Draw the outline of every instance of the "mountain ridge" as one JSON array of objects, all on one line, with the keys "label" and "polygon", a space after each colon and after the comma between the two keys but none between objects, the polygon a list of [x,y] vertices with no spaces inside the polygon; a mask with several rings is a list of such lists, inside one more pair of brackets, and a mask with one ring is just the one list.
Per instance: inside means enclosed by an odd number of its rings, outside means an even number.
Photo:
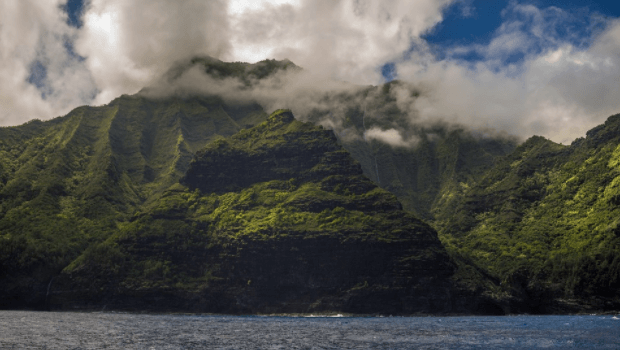
[{"label": "mountain ridge", "polygon": [[[19,127],[2,129],[0,132],[9,133],[25,129],[21,143],[2,143],[0,167],[5,182],[0,190],[0,230],[2,237],[0,260],[2,266],[0,279],[11,277],[12,281],[5,281],[3,291],[7,305],[31,304],[30,295],[37,301],[46,289],[50,279],[88,246],[103,239],[153,195],[177,181],[196,151],[219,134],[230,135],[240,129],[223,109],[229,110],[243,124],[253,123],[267,117],[256,105],[239,105],[229,108],[217,97],[198,97],[187,99],[150,100],[142,97],[122,96],[108,105],[99,107],[80,107],[67,115],[47,122],[34,121]],[[160,149],[156,152],[160,159],[149,159],[149,144]],[[149,120],[156,120],[157,130],[149,126]],[[157,142],[147,142],[150,136]]]},{"label": "mountain ridge", "polygon": [[562,146],[540,137],[532,137],[494,167],[474,186],[465,191],[459,204],[446,221],[447,225],[439,228],[440,236],[448,248],[471,258],[476,265],[485,266],[492,274],[503,280],[502,284],[512,293],[532,300],[538,312],[553,312],[554,307],[561,309],[563,304],[572,309],[613,310],[618,308],[620,300],[618,293],[620,277],[620,236],[615,230],[617,219],[620,215],[616,202],[618,177],[617,160],[620,141],[620,115],[613,115],[603,124],[589,131],[585,139],[578,139],[569,146]]},{"label": "mountain ridge", "polygon": [[[360,227],[382,219],[395,227],[419,226],[423,231],[436,228],[450,263],[436,303],[402,312],[507,313],[568,313],[618,310],[619,259],[617,205],[620,201],[617,184],[620,117],[616,115],[567,147],[535,136],[518,145],[517,139],[478,132],[459,125],[420,124],[397,104],[396,94],[405,92],[415,98],[417,89],[400,81],[377,87],[360,87],[335,95],[326,94],[302,119],[334,131],[314,129],[313,133],[330,154],[321,165],[312,166],[289,157],[290,152],[313,148],[310,141],[277,133],[254,139],[255,148],[244,141],[253,127],[268,118],[257,100],[234,101],[203,93],[182,91],[156,97],[144,93],[119,97],[106,106],[77,108],[68,115],[43,122],[35,120],[16,127],[0,127],[0,308],[48,308],[71,304],[59,299],[61,271],[76,269],[87,255],[91,262],[106,261],[112,283],[129,255],[119,248],[118,242],[146,244],[137,257],[157,251],[153,246],[173,243],[171,260],[191,254],[198,260],[216,259],[205,255],[213,247],[201,246],[205,233],[212,229],[202,221],[215,222],[225,217],[211,217],[219,206],[238,203],[221,212],[236,212],[225,221],[238,226],[243,242],[229,238],[215,255],[229,258],[227,267],[241,266],[260,275],[247,261],[259,259],[258,251],[270,251],[269,240],[259,241],[247,238],[280,219],[296,217],[286,210],[302,211],[313,225],[323,225],[327,236],[318,235],[313,254],[319,256],[321,243],[338,252],[343,246],[334,227]],[[139,258],[129,285],[133,301],[145,309],[164,295],[179,308],[189,308],[188,300],[201,300],[191,290],[212,278],[204,270],[189,278],[163,260]],[[247,69],[261,68],[269,79],[284,69],[300,69],[286,62],[267,61],[262,66],[198,59],[194,66],[221,80],[241,78],[240,89],[251,89],[260,79],[254,74],[243,79]],[[271,304],[260,304],[259,298],[235,308],[238,299],[225,298],[225,287],[219,286],[224,303],[202,303],[203,310],[267,312],[276,308],[275,294],[270,296]],[[153,288],[153,278],[168,278],[173,270],[182,277],[164,289],[139,289],[141,280]],[[348,299],[334,289],[324,296],[323,311]],[[399,135],[403,142],[395,146],[367,133],[371,130]],[[290,260],[296,258],[288,252],[308,240],[292,238],[281,246]],[[288,112],[280,111],[274,114],[304,130]],[[153,232],[151,243],[140,240],[142,225]],[[411,219],[386,214],[403,208],[414,215]],[[353,294],[368,290],[363,280],[350,288]],[[368,261],[391,261],[385,250]],[[256,200],[283,208],[256,209]],[[295,302],[299,310],[307,310],[309,297]],[[249,291],[237,281],[232,296]],[[350,154],[360,164],[343,168]],[[253,259],[241,252],[255,244]],[[386,298],[410,300],[398,291]],[[275,254],[270,253],[274,270],[281,268]],[[83,300],[82,307],[99,305],[97,300]],[[363,243],[350,245],[350,249],[364,251]],[[244,218],[244,210],[259,215]],[[321,106],[340,106],[334,112]],[[386,195],[385,189],[395,194],[398,200]],[[182,232],[177,238],[165,230]],[[192,271],[195,262],[182,264]],[[199,178],[213,179],[206,186]],[[150,301],[139,302],[145,292]],[[326,204],[331,209],[320,216]],[[192,63],[181,72],[190,72]],[[292,281],[294,274],[283,272]],[[299,185],[316,180],[314,185]],[[337,150],[336,141],[345,149]]]},{"label": "mountain ridge", "polygon": [[[364,177],[360,166],[338,145],[332,132],[295,119],[288,110],[275,111],[264,123],[225,139],[212,142],[195,156],[185,178],[166,192],[149,208],[122,227],[119,232],[86,252],[63,271],[51,288],[49,303],[53,309],[95,309],[103,307],[122,310],[183,310],[197,312],[253,313],[275,313],[334,312],[411,314],[415,313],[496,312],[485,299],[459,289],[451,280],[454,267],[432,228],[404,211],[393,195],[381,189]],[[246,152],[254,158],[252,183],[236,166],[247,161]],[[222,188],[221,173],[230,178],[226,183],[239,184]]]}]

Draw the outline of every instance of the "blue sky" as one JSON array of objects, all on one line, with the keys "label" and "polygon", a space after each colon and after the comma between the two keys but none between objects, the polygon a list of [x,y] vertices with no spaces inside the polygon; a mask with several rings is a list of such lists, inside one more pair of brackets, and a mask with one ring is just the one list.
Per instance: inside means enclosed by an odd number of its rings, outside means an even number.
[{"label": "blue sky", "polygon": [[84,0],[68,0],[64,7],[64,9],[68,16],[68,24],[75,27],[81,27],[82,23],[81,18],[83,12],[84,4]]},{"label": "blue sky", "polygon": [[[431,45],[434,55],[439,59],[444,59],[451,55],[451,49],[455,47],[470,47],[478,45],[484,46],[490,43],[502,25],[511,20],[521,20],[528,22],[527,18],[520,18],[519,14],[512,10],[512,4],[531,5],[541,9],[557,8],[564,11],[563,18],[548,18],[549,22],[558,19],[554,35],[555,43],[543,41],[531,47],[523,47],[521,51],[504,58],[503,64],[517,63],[523,59],[526,54],[539,53],[561,42],[568,42],[581,49],[587,49],[595,36],[605,29],[608,20],[620,17],[620,2],[616,1],[539,0],[527,1],[495,0],[462,0],[455,3],[444,11],[444,20],[426,34],[421,37]],[[452,54],[452,58],[462,59],[471,62],[477,62],[486,59],[473,51],[460,54]],[[387,70],[388,77],[395,77]]]},{"label": "blue sky", "polygon": [[[456,54],[452,52],[454,47],[463,47],[484,46],[489,44],[500,28],[506,21],[518,19],[518,15],[511,10],[512,5],[517,4],[522,5],[529,4],[541,9],[550,8],[557,8],[563,10],[568,16],[559,21],[555,29],[557,41],[566,41],[581,49],[587,49],[592,42],[592,38],[604,30],[608,21],[620,17],[620,1],[537,0],[525,1],[503,0],[462,0],[454,3],[443,11],[443,20],[422,37],[431,47],[436,59],[456,58],[473,63],[486,60],[473,50]],[[504,65],[519,63],[527,54],[538,53],[550,48],[554,44],[547,42],[543,42],[533,47],[523,47],[522,51],[504,58]],[[398,78],[393,62],[387,62],[380,68],[383,76],[388,81]]]},{"label": "blue sky", "polygon": [[[439,59],[453,58],[460,59],[473,63],[484,61],[484,57],[475,52],[470,51],[456,55],[451,52],[454,47],[470,47],[479,45],[483,46],[489,44],[500,27],[507,21],[517,17],[511,9],[511,5],[517,4],[530,4],[541,9],[555,7],[564,11],[571,16],[559,22],[557,26],[557,39],[565,40],[582,49],[587,49],[592,42],[592,38],[605,29],[605,25],[608,20],[620,17],[620,1],[540,0],[525,1],[503,0],[462,0],[454,3],[443,12],[443,21],[422,37],[432,48],[434,55]],[[519,63],[527,54],[538,53],[549,48],[550,44],[542,43],[534,47],[524,47],[522,51],[504,58],[504,64]],[[388,81],[398,78],[393,62],[388,62],[381,67],[382,76]]]},{"label": "blue sky", "polygon": [[[510,0],[477,0],[469,1],[459,1],[448,8],[444,13],[444,20],[429,34],[424,36],[430,43],[441,45],[485,43],[490,41],[493,34],[504,21],[502,12],[509,7]],[[574,14],[588,23],[588,16],[592,14],[598,14],[605,17],[620,17],[620,2],[614,1],[588,1],[566,0],[562,1],[554,0],[540,0],[536,1],[520,1],[521,4],[532,4],[539,8],[558,7]]]}]

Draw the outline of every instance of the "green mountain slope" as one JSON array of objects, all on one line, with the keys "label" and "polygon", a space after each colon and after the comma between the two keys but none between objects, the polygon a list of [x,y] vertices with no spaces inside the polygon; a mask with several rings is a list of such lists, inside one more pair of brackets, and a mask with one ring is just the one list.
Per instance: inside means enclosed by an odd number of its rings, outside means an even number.
[{"label": "green mountain slope", "polygon": [[[184,94],[178,97],[152,98],[146,89],[136,96],[123,96],[102,107],[80,107],[65,116],[46,122],[34,121],[21,126],[0,129],[0,286],[0,307],[43,307],[54,277],[86,249],[106,239],[128,221],[139,210],[159,197],[162,192],[184,175],[195,152],[211,141],[234,133],[264,120],[266,115],[257,103],[226,102],[219,97]],[[170,70],[168,80],[194,67],[198,67],[217,79],[237,77],[249,87],[256,81],[281,70],[299,69],[290,62],[266,61],[251,65],[243,63],[226,63],[208,58],[200,58]]]},{"label": "green mountain slope", "polygon": [[[619,309],[618,180],[620,118],[616,115],[568,148],[536,136],[517,147],[517,139],[487,131],[483,132],[449,124],[420,120],[397,98],[404,93],[415,101],[417,89],[397,81],[378,87],[353,87],[336,94],[327,93],[303,119],[333,129],[335,134],[291,120],[288,113],[280,113],[281,120],[250,129],[268,118],[261,105],[187,91],[165,95],[154,85],[133,96],[122,96],[105,106],[78,108],[64,117],[0,129],[0,308],[37,307],[102,307],[106,303],[120,308],[151,309],[215,310],[233,312],[348,310],[352,312],[568,312]],[[238,79],[238,91],[251,91],[262,79],[284,70],[300,70],[289,61],[265,61],[254,64],[222,62],[205,56],[173,67],[163,79],[164,86],[196,68],[208,73],[216,83]],[[437,229],[447,252],[436,241],[434,230],[415,218],[421,218]],[[375,135],[383,132],[400,137],[395,144]],[[282,299],[276,290],[289,290]],[[74,295],[73,303],[61,295]]]},{"label": "green mountain slope", "polygon": [[127,220],[137,208],[181,177],[185,172],[194,153],[214,138],[231,135],[245,126],[264,120],[266,116],[260,107],[252,104],[229,106],[217,97],[172,98],[165,100],[153,100],[140,97],[123,96],[103,107],[80,107],[67,115],[45,123],[37,121],[18,127],[0,129],[0,165],[2,182],[0,186],[0,280],[3,286],[0,299],[3,305],[30,304],[41,299],[40,294],[45,292],[50,280],[83,251],[88,245],[102,240],[117,229],[118,223]]},{"label": "green mountain slope", "polygon": [[[302,120],[325,126],[335,131],[341,144],[361,163],[364,174],[380,186],[395,194],[406,210],[428,221],[433,221],[437,212],[441,212],[447,199],[444,195],[452,192],[458,187],[470,183],[493,165],[497,159],[512,152],[519,142],[515,137],[490,130],[472,130],[463,126],[441,121],[420,121],[410,106],[420,94],[417,88],[405,82],[393,81],[379,86],[342,86],[338,89],[320,93],[321,87],[311,90],[312,96],[295,95],[287,101],[292,106],[277,106],[303,110]],[[199,57],[179,64],[171,69],[159,84],[142,90],[147,97],[152,91],[155,97],[158,89],[166,91],[163,95],[173,92],[181,95],[191,93],[192,89],[201,90],[192,84],[190,89],[178,82],[196,67],[217,82],[236,83],[237,92],[255,91],[257,96],[275,93],[285,95],[289,94],[287,85],[282,85],[282,81],[294,81],[301,78],[295,74],[302,70],[288,60],[280,61],[268,60],[253,64],[239,62],[227,63],[208,57]],[[380,138],[373,138],[370,133],[377,130],[394,132],[407,141],[400,145],[392,145]],[[276,79],[269,84],[274,91],[264,93],[259,86],[263,78],[272,76],[276,72],[289,74],[283,79]],[[306,101],[298,104],[296,100]]]},{"label": "green mountain slope", "polygon": [[620,219],[619,199],[620,193],[620,114],[609,118],[606,123],[588,132],[586,138],[577,140],[569,147],[559,145],[540,137],[531,138],[477,181],[476,185],[454,194],[459,199],[453,210],[444,214],[440,227],[442,239],[450,249],[470,258],[496,276],[511,293],[532,303],[534,311],[544,312],[589,307],[596,309],[617,309],[620,301],[620,231],[617,227]]},{"label": "green mountain slope", "polygon": [[432,228],[402,210],[394,195],[378,187],[363,175],[361,168],[337,142],[333,133],[307,123],[297,122],[289,111],[275,111],[266,122],[228,138],[215,141],[199,152],[180,183],[171,187],[104,242],[90,248],[69,266],[53,284],[50,299],[51,307],[64,309],[87,308],[137,309],[240,313],[307,312],[417,313],[474,311],[483,305],[466,305],[464,297],[459,297],[451,279],[454,267]]}]

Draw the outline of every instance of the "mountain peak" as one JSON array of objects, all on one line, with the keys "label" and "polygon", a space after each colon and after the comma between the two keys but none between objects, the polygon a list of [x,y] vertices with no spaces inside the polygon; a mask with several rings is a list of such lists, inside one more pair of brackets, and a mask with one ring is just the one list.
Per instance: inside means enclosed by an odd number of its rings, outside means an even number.
[{"label": "mountain peak", "polygon": [[[308,180],[336,174],[351,176],[362,176],[361,166],[339,145],[333,132],[312,124],[297,121],[290,110],[282,109],[272,113],[266,121],[250,129],[243,130],[230,138],[217,140],[197,153],[181,183],[193,188],[198,188],[204,193],[234,191],[258,182],[295,179],[302,182]],[[376,187],[369,181],[368,186]]]},{"label": "mountain peak", "polygon": [[[620,114],[616,114],[608,118],[605,123],[597,126],[593,128],[586,133],[586,144],[591,146],[596,147],[604,143],[614,140],[618,140],[618,135],[620,135]],[[579,139],[574,142],[576,144],[581,144],[582,139]]]},{"label": "mountain peak", "polygon": [[279,122],[288,124],[292,122],[296,119],[295,118],[291,110],[289,109],[278,109],[271,114],[268,119],[271,122]]},{"label": "mountain peak", "polygon": [[287,59],[279,61],[274,59],[267,59],[255,63],[237,62],[225,62],[209,56],[198,56],[188,60],[180,61],[175,65],[165,74],[166,80],[173,81],[177,79],[194,67],[198,67],[201,71],[210,76],[217,79],[235,78],[239,79],[248,85],[254,80],[260,80],[272,76],[280,71],[295,70],[302,69]]}]

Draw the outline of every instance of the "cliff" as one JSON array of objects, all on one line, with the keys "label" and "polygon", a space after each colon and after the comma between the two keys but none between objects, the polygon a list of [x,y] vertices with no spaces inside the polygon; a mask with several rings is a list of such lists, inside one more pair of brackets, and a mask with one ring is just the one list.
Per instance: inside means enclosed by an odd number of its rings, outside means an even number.
[{"label": "cliff", "polygon": [[225,139],[215,141],[197,153],[181,183],[171,188],[106,241],[89,249],[64,270],[51,286],[49,305],[54,309],[99,309],[250,313],[282,313],[337,312],[395,314],[478,312],[499,312],[481,299],[468,298],[479,302],[469,306],[452,281],[455,267],[431,227],[402,210],[394,195],[379,188],[363,175],[360,165],[338,145],[332,132],[310,124],[296,121],[289,111],[275,111],[264,123]]}]

